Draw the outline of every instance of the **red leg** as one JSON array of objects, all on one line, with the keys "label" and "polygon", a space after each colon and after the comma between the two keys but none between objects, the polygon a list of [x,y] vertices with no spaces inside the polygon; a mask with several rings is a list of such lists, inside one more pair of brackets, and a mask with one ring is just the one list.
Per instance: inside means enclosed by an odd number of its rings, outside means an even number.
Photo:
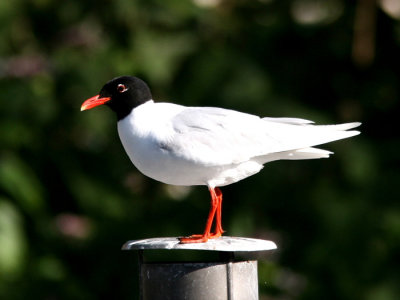
[{"label": "red leg", "polygon": [[[192,235],[188,237],[180,238],[180,243],[199,243],[206,242],[210,238],[216,238],[222,235],[223,232],[221,222],[222,198],[222,193],[219,188],[214,188],[216,189],[210,187],[209,189],[211,196],[211,205],[204,232],[202,235]],[[214,218],[216,214],[216,223],[215,225],[216,229],[214,233],[210,233]]]},{"label": "red leg", "polygon": [[214,189],[215,196],[218,198],[218,205],[216,213],[215,226],[215,232],[209,237],[211,238],[215,238],[219,237],[223,234],[224,230],[222,228],[222,193],[221,191],[218,187]]}]

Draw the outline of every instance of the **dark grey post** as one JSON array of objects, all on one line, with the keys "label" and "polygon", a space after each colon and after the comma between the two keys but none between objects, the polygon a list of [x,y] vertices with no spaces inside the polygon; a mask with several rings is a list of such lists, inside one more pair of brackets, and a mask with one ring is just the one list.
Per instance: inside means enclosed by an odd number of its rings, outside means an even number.
[{"label": "dark grey post", "polygon": [[[156,238],[143,240],[129,241],[123,245],[122,250],[138,250],[139,260],[140,300],[258,300],[258,292],[257,260],[235,260],[235,253],[266,251],[276,249],[275,243],[264,240],[223,236],[217,239],[210,240],[206,243],[192,244],[180,244],[178,238]],[[211,262],[145,262],[144,253],[145,249],[158,249],[203,250],[219,252],[219,260]]]}]

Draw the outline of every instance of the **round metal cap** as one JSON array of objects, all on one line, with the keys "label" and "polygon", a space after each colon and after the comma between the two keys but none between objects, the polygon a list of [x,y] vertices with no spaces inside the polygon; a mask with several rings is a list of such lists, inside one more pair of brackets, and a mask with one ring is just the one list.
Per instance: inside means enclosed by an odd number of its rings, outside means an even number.
[{"label": "round metal cap", "polygon": [[218,251],[241,252],[262,251],[266,251],[278,248],[274,242],[267,240],[239,237],[223,236],[215,239],[210,239],[205,243],[197,243],[181,244],[177,237],[172,237],[154,238],[138,240],[132,240],[127,242],[122,246],[122,250],[135,250],[158,249],[176,249],[199,250]]}]

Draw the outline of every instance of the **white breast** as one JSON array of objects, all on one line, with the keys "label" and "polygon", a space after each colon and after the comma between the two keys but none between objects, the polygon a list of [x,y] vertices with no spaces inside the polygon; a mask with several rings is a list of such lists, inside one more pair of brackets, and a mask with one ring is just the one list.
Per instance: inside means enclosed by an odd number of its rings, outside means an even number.
[{"label": "white breast", "polygon": [[118,132],[122,143],[129,157],[138,170],[149,177],[164,183],[176,185],[207,185],[209,177],[213,177],[215,170],[198,165],[193,162],[178,156],[169,151],[168,146],[175,132],[170,121],[172,117],[182,111],[186,107],[168,103],[156,103],[149,101],[133,110],[130,115],[118,122]]}]

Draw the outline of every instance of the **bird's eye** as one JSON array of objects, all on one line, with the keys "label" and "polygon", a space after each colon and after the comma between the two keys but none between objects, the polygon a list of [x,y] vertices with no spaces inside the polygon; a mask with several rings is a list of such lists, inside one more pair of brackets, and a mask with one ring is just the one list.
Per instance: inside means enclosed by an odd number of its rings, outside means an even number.
[{"label": "bird's eye", "polygon": [[123,84],[119,84],[117,87],[117,91],[120,93],[122,93],[126,91],[127,91],[127,89],[125,85]]}]

